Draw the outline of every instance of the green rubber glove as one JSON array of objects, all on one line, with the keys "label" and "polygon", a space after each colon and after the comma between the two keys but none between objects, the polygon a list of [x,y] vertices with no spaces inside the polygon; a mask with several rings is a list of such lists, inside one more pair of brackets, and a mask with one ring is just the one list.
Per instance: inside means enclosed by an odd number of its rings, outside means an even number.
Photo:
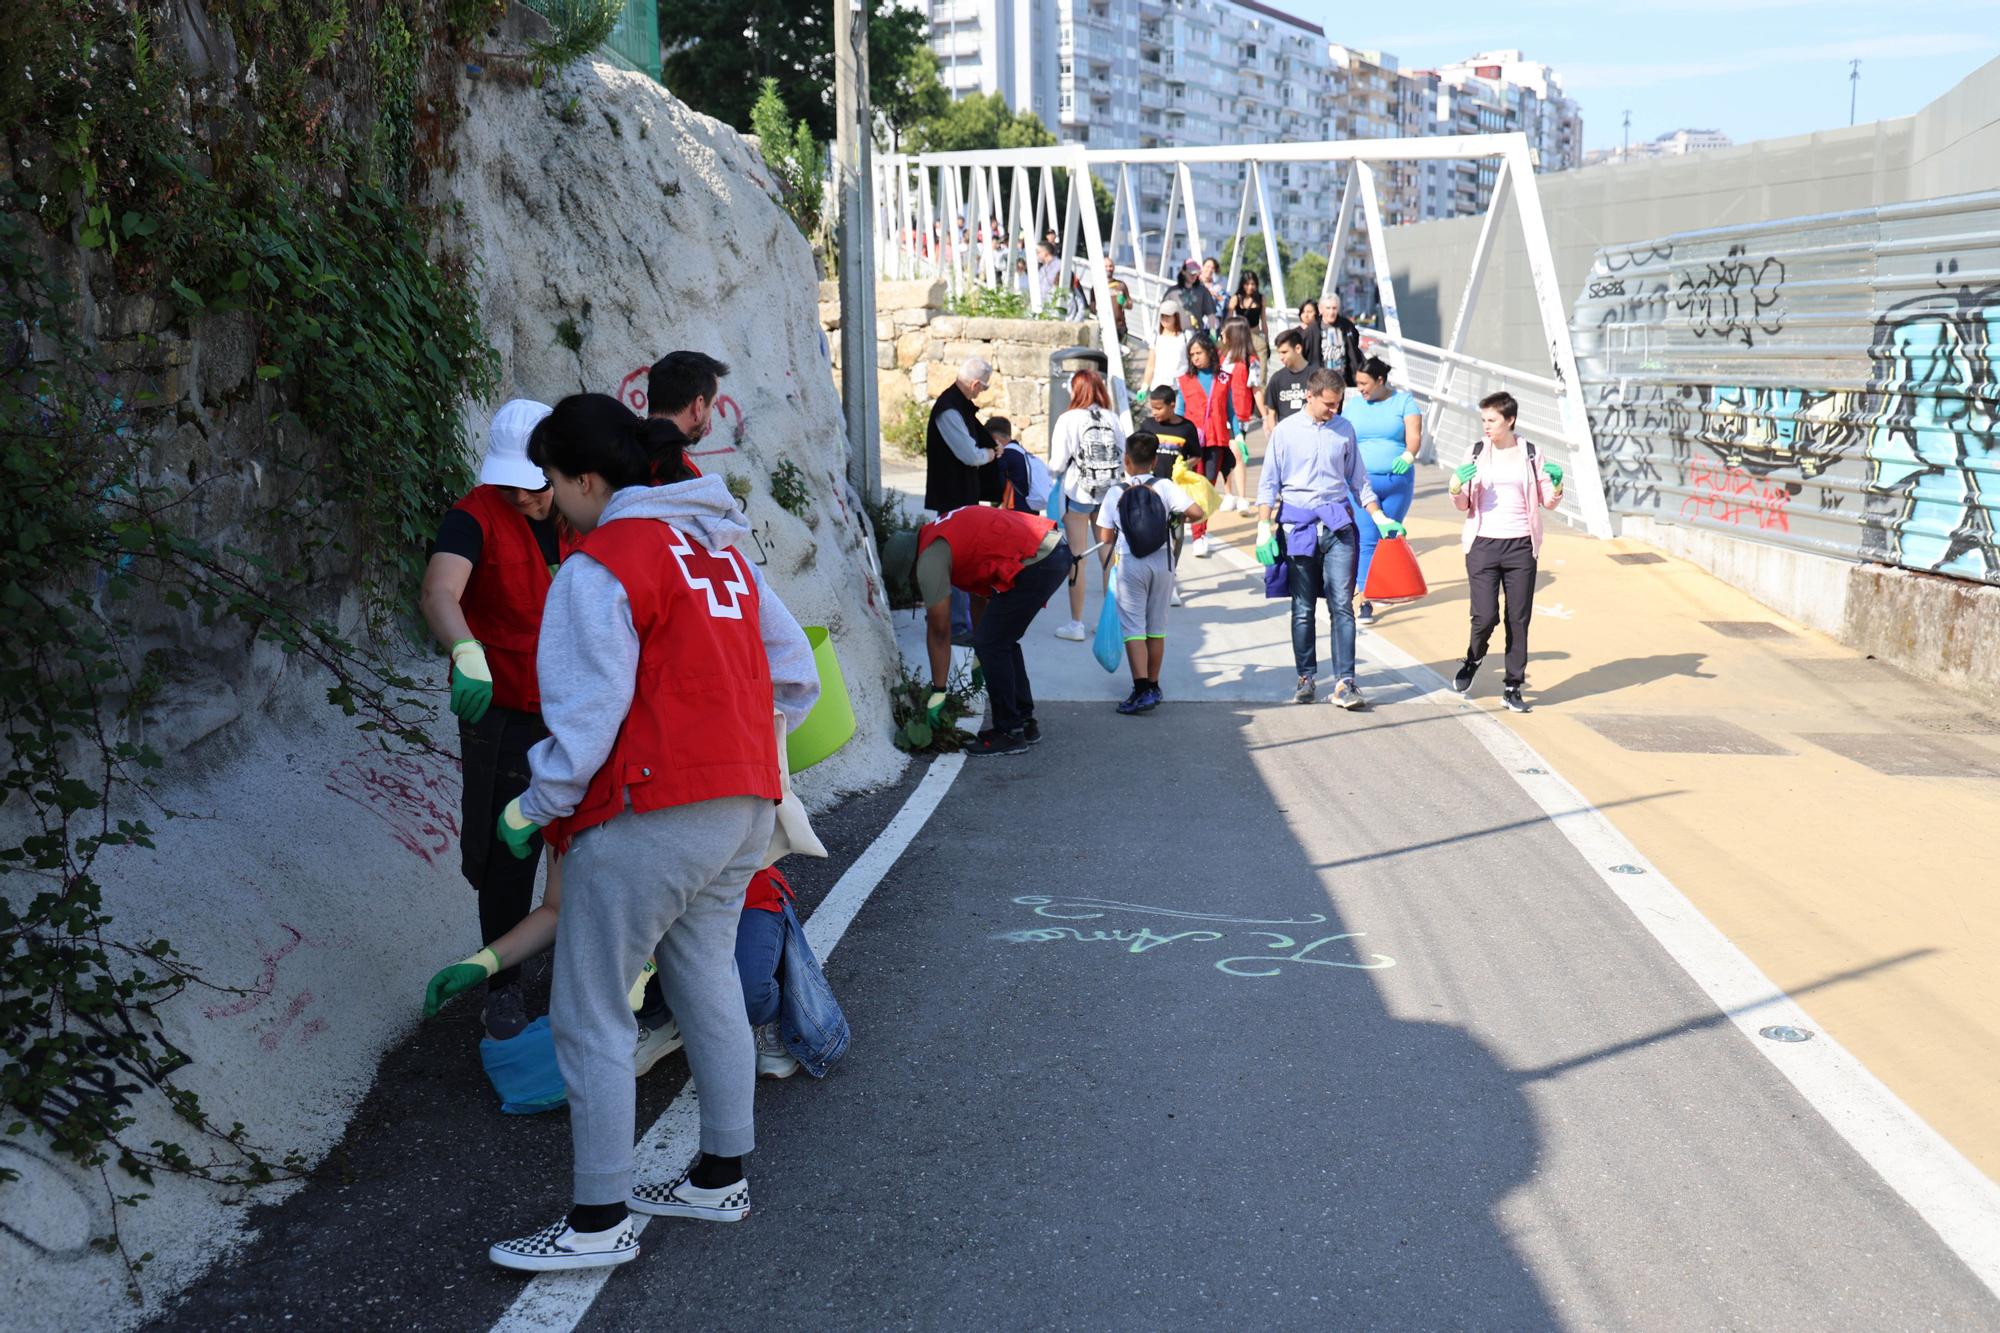
[{"label": "green rubber glove", "polygon": [[498,836],[517,859],[526,859],[530,853],[530,840],[540,826],[526,819],[521,813],[520,801],[517,797],[507,803],[497,822]]},{"label": "green rubber glove", "polygon": [[1558,489],[1562,488],[1565,472],[1564,468],[1559,464],[1551,462],[1544,464],[1543,470],[1553,485]]},{"label": "green rubber glove", "polygon": [[1451,489],[1455,494],[1477,474],[1477,462],[1468,462],[1454,470],[1452,474]]},{"label": "green rubber glove", "polygon": [[926,718],[933,728],[943,725],[943,713],[947,698],[947,692],[941,689],[934,691],[929,697],[926,704]]},{"label": "green rubber glove", "polygon": [[1407,531],[1405,525],[1386,515],[1375,516],[1375,523],[1382,538],[1387,539],[1399,538],[1405,536]]},{"label": "green rubber glove", "polygon": [[1413,465],[1409,455],[1405,453],[1398,457],[1389,469],[1390,474],[1400,476],[1409,473]]},{"label": "green rubber glove", "polygon": [[1255,549],[1255,557],[1260,564],[1267,566],[1275,565],[1279,557],[1279,545],[1273,523],[1268,520],[1260,520],[1258,527],[1258,539]]},{"label": "green rubber glove", "polygon": [[646,983],[658,972],[656,960],[648,959],[628,992],[628,1006],[635,1013],[641,1010],[644,1004]]},{"label": "green rubber glove", "polygon": [[985,675],[981,666],[975,663],[971,669],[970,678],[971,685],[974,690],[984,690],[986,682]]},{"label": "green rubber glove", "polygon": [[434,1017],[446,1002],[484,982],[500,969],[499,960],[490,947],[484,947],[472,956],[439,971],[430,979],[425,992],[424,1013],[426,1017]]},{"label": "green rubber glove", "polygon": [[1246,469],[1250,463],[1250,453],[1246,440],[1237,440],[1236,448],[1242,464]]},{"label": "green rubber glove", "polygon": [[468,723],[476,724],[482,719],[492,701],[493,686],[491,675],[482,646],[475,639],[464,639],[453,644],[451,649],[450,706],[453,713]]}]

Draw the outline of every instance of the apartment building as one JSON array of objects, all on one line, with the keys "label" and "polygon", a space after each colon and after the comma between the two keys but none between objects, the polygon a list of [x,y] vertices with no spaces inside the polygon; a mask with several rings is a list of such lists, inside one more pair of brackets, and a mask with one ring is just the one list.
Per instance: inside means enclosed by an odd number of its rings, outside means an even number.
[{"label": "apartment building", "polygon": [[[947,88],[955,97],[1000,91],[1015,109],[1035,112],[1061,140],[1096,147],[1151,147],[1315,140],[1332,137],[1336,95],[1322,28],[1255,0],[928,0],[931,40]],[[1272,166],[1263,171],[1265,192],[1281,234],[1292,249],[1330,245],[1335,168],[1312,164]],[[1248,168],[1222,164],[1193,169],[1197,225],[1205,254],[1217,254],[1234,231]],[[1148,168],[1133,177],[1141,201],[1138,221],[1149,267],[1158,265],[1171,174],[1164,168]],[[1183,257],[1188,249],[1185,214],[1176,224],[1175,250]]]}]

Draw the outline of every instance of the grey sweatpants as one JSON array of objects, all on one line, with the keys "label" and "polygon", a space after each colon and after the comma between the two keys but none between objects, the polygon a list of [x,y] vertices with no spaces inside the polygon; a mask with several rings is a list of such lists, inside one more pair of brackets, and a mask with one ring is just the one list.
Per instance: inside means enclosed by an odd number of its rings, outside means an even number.
[{"label": "grey sweatpants", "polygon": [[617,817],[578,835],[563,862],[564,891],[558,924],[550,1016],[559,1067],[568,1090],[574,1161],[574,1200],[581,1205],[625,1202],[632,1187],[635,1112],[634,1055],[637,1027],[626,997],[647,956],[656,958],[663,992],[680,1027],[700,1104],[700,1150],[724,1157],[752,1151],[755,1049],[734,961],[735,932],[747,883],[763,865],[775,821],[774,803],[747,795]]}]

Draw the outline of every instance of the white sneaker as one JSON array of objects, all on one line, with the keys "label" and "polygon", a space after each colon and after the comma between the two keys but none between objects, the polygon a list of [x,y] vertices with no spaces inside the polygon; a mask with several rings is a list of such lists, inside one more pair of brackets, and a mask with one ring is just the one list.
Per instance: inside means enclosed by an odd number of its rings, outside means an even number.
[{"label": "white sneaker", "polygon": [[495,1243],[489,1249],[489,1258],[498,1266],[529,1272],[561,1271],[621,1265],[639,1257],[639,1246],[627,1220],[606,1231],[583,1233],[571,1229],[565,1218],[526,1236]]},{"label": "white sneaker", "polygon": [[649,1028],[643,1024],[639,1025],[635,1059],[635,1077],[643,1077],[664,1057],[682,1048],[683,1040],[675,1020],[669,1015],[658,1028]]},{"label": "white sneaker", "polygon": [[1079,620],[1072,620],[1057,627],[1054,632],[1056,637],[1071,641],[1084,641],[1087,636],[1083,623]]},{"label": "white sneaker", "polygon": [[800,1064],[784,1044],[776,1021],[753,1028],[757,1057],[757,1072],[760,1077],[780,1080],[788,1078],[799,1070]]},{"label": "white sneaker", "polygon": [[714,1189],[695,1188],[689,1181],[691,1163],[672,1183],[665,1185],[642,1185],[635,1188],[628,1205],[634,1211],[654,1216],[678,1217],[721,1222],[739,1222],[750,1212],[750,1197],[747,1178],[730,1185]]},{"label": "white sneaker", "polygon": [[1200,558],[1208,558],[1210,554],[1209,538],[1205,535],[1194,540],[1191,549],[1194,556]]}]

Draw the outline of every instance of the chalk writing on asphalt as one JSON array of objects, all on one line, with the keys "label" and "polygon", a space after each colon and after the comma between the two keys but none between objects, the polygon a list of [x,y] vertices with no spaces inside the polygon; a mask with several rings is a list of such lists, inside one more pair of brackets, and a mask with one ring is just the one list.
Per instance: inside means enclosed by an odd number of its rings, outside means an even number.
[{"label": "chalk writing on asphalt", "polygon": [[1162,936],[1148,929],[1083,931],[1072,927],[1053,927],[1007,932],[998,938],[1015,943],[1051,942],[1061,940],[1072,940],[1082,942],[1115,942],[1128,945],[1126,953],[1139,954],[1153,948],[1183,940],[1218,941],[1225,938],[1220,932],[1204,931],[1186,931]]},{"label": "chalk writing on asphalt", "polygon": [[[1328,967],[1352,970],[1380,970],[1397,965],[1389,955],[1348,949],[1349,958],[1321,956],[1331,945],[1363,938],[1363,932],[1345,932],[1304,939],[1279,931],[1257,930],[1234,933],[1237,941],[1261,940],[1263,952],[1239,953],[1213,962],[1214,969],[1234,977],[1265,978],[1283,975],[1288,966]],[[1011,944],[1082,943],[1118,944],[1119,952],[1133,956],[1176,944],[1220,944],[1233,936],[1217,930],[1192,929],[1163,934],[1147,927],[1088,929],[1072,926],[1052,926],[1006,931],[995,937]],[[1310,920],[1270,922],[1099,900],[1028,895],[1013,899],[1014,904],[1031,908],[1036,915],[1059,920],[1096,920],[1110,911],[1145,913],[1224,924],[1322,924],[1329,918],[1313,913]]]},{"label": "chalk writing on asphalt", "polygon": [[1112,911],[1119,911],[1225,924],[1256,925],[1310,925],[1326,923],[1328,916],[1316,913],[1300,918],[1258,919],[1194,912],[1092,898],[1072,897],[1057,898],[1040,895],[1027,895],[1011,899],[1017,905],[1031,907],[1036,915],[1057,920],[1095,920]]}]

